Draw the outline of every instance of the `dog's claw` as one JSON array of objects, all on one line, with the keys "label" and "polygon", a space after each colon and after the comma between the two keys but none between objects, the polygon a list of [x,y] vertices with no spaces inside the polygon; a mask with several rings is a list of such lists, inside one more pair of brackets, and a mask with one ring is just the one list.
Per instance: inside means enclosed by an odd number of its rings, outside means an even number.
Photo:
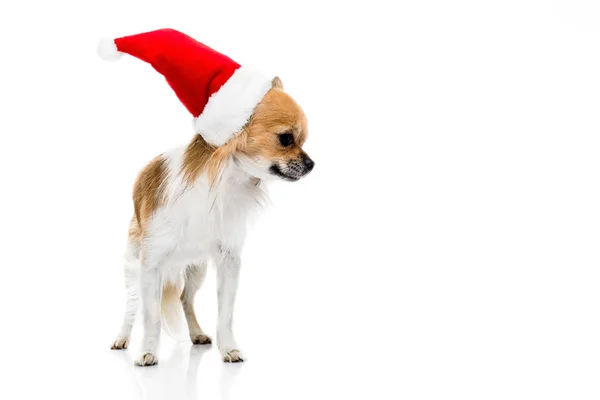
[{"label": "dog's claw", "polygon": [[212,343],[212,339],[208,336],[204,334],[197,334],[199,335],[192,336],[191,339],[193,344],[198,345],[205,345],[210,344]]},{"label": "dog's claw", "polygon": [[128,345],[128,339],[124,338],[117,338],[113,343],[111,347],[112,350],[120,350],[127,349]]},{"label": "dog's claw", "polygon": [[223,361],[227,363],[233,363],[244,362],[244,359],[240,351],[233,349],[235,350],[230,350],[223,352]]},{"label": "dog's claw", "polygon": [[145,353],[140,356],[134,363],[136,366],[151,366],[157,364],[158,360],[157,357],[150,353]]}]

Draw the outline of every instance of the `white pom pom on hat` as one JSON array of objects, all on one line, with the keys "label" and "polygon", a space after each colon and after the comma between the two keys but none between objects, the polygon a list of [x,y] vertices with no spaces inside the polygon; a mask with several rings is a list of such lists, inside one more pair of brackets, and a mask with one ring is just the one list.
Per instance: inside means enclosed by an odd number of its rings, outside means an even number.
[{"label": "white pom pom on hat", "polygon": [[98,45],[98,53],[101,58],[106,61],[113,61],[117,60],[121,58],[123,54],[122,52],[118,51],[117,46],[113,38],[105,38],[100,41]]}]

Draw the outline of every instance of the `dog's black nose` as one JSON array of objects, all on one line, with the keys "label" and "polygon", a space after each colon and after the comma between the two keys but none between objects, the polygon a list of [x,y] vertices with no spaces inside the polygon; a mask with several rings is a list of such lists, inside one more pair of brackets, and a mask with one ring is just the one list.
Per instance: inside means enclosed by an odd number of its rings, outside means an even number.
[{"label": "dog's black nose", "polygon": [[308,171],[310,172],[314,167],[314,162],[311,158],[306,155],[304,155],[304,164]]}]

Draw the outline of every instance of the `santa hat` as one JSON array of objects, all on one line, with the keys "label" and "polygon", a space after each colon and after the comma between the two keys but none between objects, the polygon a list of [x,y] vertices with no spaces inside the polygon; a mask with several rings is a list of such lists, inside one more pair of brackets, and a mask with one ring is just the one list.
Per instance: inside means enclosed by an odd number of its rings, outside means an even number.
[{"label": "santa hat", "polygon": [[195,129],[210,144],[220,146],[226,143],[239,132],[248,121],[256,106],[272,86],[271,80],[254,71],[237,63],[228,57],[182,33],[171,29],[163,29],[155,31],[100,41],[99,54],[104,60],[116,60],[126,53],[151,64],[157,71],[163,75],[182,103],[194,117]]}]

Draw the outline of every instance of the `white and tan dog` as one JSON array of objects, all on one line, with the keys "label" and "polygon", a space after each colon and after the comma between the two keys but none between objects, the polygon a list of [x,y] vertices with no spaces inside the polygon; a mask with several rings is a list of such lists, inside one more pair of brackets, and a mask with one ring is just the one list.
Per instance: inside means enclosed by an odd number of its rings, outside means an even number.
[{"label": "white and tan dog", "polygon": [[270,89],[254,110],[248,122],[236,136],[223,146],[215,147],[207,143],[201,135],[196,135],[188,145],[165,153],[152,160],[140,173],[133,190],[135,214],[130,223],[125,268],[125,278],[128,296],[123,326],[112,346],[113,350],[127,348],[136,313],[141,310],[143,316],[144,332],[141,355],[135,360],[136,365],[145,366],[156,364],[162,322],[167,323],[181,303],[188,324],[190,338],[194,344],[209,344],[211,340],[198,324],[194,310],[194,297],[205,276],[208,261],[213,261],[217,270],[218,301],[217,344],[224,362],[243,362],[243,357],[232,331],[232,317],[241,262],[240,253],[245,240],[248,216],[259,207],[264,197],[264,181],[274,178],[295,182],[313,169],[314,163],[301,148],[307,137],[306,118],[301,109],[291,97],[285,93],[279,78],[274,78]]}]

